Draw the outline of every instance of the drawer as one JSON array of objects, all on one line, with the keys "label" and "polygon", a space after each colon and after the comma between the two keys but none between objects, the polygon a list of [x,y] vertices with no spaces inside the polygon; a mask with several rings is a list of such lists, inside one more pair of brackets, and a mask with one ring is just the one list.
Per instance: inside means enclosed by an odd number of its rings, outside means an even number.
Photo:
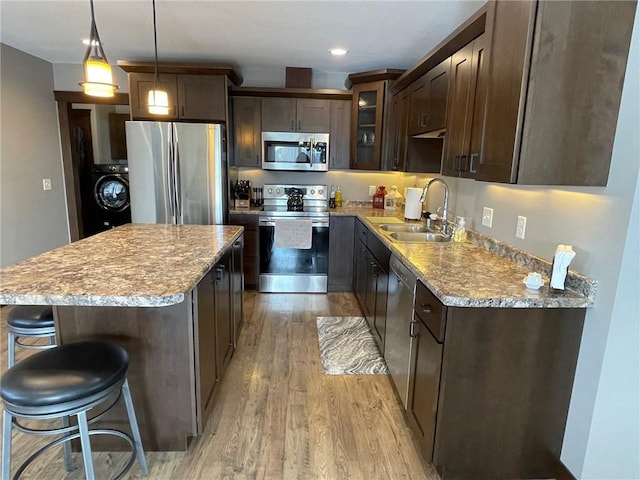
[{"label": "drawer", "polygon": [[369,233],[367,237],[367,246],[380,265],[387,274],[389,271],[389,264],[391,252],[387,246],[372,233]]},{"label": "drawer", "polygon": [[436,339],[442,343],[444,339],[447,309],[424,284],[418,281],[416,289],[414,309],[415,313],[423,322],[428,328]]}]

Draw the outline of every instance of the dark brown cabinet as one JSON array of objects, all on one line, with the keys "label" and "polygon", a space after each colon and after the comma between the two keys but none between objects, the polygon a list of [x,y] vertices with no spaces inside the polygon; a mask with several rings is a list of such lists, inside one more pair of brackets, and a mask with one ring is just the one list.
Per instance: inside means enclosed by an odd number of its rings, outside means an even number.
[{"label": "dark brown cabinet", "polygon": [[148,92],[153,89],[155,84],[153,73],[129,73],[129,84],[131,115],[133,119],[162,120],[193,120],[217,122],[226,122],[227,102],[227,86],[226,77],[221,75],[181,75],[161,73],[158,80],[158,87],[166,90],[169,96],[170,112],[168,116],[151,115],[148,111]]},{"label": "dark brown cabinet", "polygon": [[215,335],[216,341],[215,345],[217,378],[220,380],[226,369],[233,353],[234,346],[233,329],[232,300],[232,274],[231,252],[227,252],[212,270],[214,277],[215,307],[215,324],[216,330]]},{"label": "dark brown cabinet", "polygon": [[329,224],[329,253],[328,276],[328,291],[352,291],[354,242],[354,217],[350,216],[331,216]]},{"label": "dark brown cabinet", "polygon": [[291,131],[307,133],[328,133],[330,130],[330,104],[329,100],[315,99],[273,98],[262,98],[262,113],[261,115],[263,131],[283,131],[287,132]]},{"label": "dark brown cabinet", "polygon": [[579,2],[491,1],[487,17],[487,31],[491,36],[488,69],[487,101],[482,152],[477,175],[478,180],[510,183],[548,185],[583,185],[606,186],[612,149],[636,5],[636,2]]},{"label": "dark brown cabinet", "polygon": [[243,266],[244,282],[247,287],[255,288],[258,282],[259,272],[259,267],[258,216],[254,213],[233,213],[229,215],[229,224],[243,226],[244,230],[243,237],[244,237],[242,262]]},{"label": "dark brown cabinet", "polygon": [[412,136],[444,129],[446,125],[446,113],[449,77],[451,59],[447,58],[416,81],[410,88],[410,101],[408,134]]},{"label": "dark brown cabinet", "polygon": [[197,418],[198,432],[203,432],[214,404],[215,392],[217,384],[221,379],[233,353],[234,345],[232,291],[232,277],[233,273],[232,250],[228,250],[220,261],[213,267],[197,285],[195,299],[195,337],[197,341],[197,349],[196,353],[198,377],[196,386],[201,414]]},{"label": "dark brown cabinet", "polygon": [[442,172],[445,175],[471,178],[475,177],[480,159],[485,103],[486,98],[487,36],[483,34],[454,54],[452,59],[446,134],[444,145]]},{"label": "dark brown cabinet", "polygon": [[330,125],[329,156],[329,169],[348,169],[350,156],[350,131],[351,109],[351,101],[339,100],[330,100]]},{"label": "dark brown cabinet", "polygon": [[202,433],[213,408],[214,391],[219,377],[216,365],[216,352],[215,348],[216,342],[215,281],[215,271],[210,271],[199,283],[196,290],[197,306],[196,316],[197,320],[197,353],[199,380],[197,389],[201,414],[198,418],[198,431]]},{"label": "dark brown cabinet", "polygon": [[389,113],[386,121],[388,126],[385,148],[385,159],[384,170],[403,171],[405,167],[405,162],[407,142],[408,125],[409,91],[405,89],[392,97],[390,103]]},{"label": "dark brown cabinet", "polygon": [[354,249],[354,284],[353,289],[357,300],[380,350],[384,352],[384,345],[386,325],[387,293],[390,251],[382,242],[375,237],[360,220],[356,219]]},{"label": "dark brown cabinet", "polygon": [[232,164],[236,166],[249,167],[260,167],[261,163],[261,99],[253,97],[232,97],[232,104],[233,132],[233,155]]},{"label": "dark brown cabinet", "polygon": [[365,170],[379,170],[381,165],[382,125],[386,87],[387,81],[380,81],[353,85],[353,92],[351,131],[351,168]]},{"label": "dark brown cabinet", "polygon": [[422,282],[418,282],[415,299],[412,352],[407,417],[419,450],[424,459],[435,466],[443,480],[459,478],[554,478],[560,463],[560,455],[585,313],[585,309],[526,309],[445,307]]}]

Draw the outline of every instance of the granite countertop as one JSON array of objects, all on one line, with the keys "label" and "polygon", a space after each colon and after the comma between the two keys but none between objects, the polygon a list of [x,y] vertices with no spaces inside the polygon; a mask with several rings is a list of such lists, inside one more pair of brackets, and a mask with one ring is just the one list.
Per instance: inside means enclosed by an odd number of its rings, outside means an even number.
[{"label": "granite countertop", "polygon": [[39,304],[62,305],[157,307],[181,303],[185,297],[242,233],[243,228],[236,226],[168,225],[128,224],[70,244],[28,259],[15,265],[0,269],[0,304]]},{"label": "granite countertop", "polygon": [[[445,305],[460,307],[538,308],[581,308],[593,306],[597,286],[597,281],[570,270],[567,280],[568,289],[560,293],[550,292],[548,286],[551,263],[510,245],[499,242],[471,230],[468,231],[468,241],[464,243],[455,242],[416,244],[393,242],[378,228],[381,223],[370,220],[366,217],[390,217],[402,219],[402,212],[374,209],[369,205],[349,205],[330,211],[332,215],[352,215],[357,217],[395,254],[403,261],[406,265]],[[524,276],[533,271],[541,272],[545,278],[545,285],[539,290],[528,289],[523,283]]]}]

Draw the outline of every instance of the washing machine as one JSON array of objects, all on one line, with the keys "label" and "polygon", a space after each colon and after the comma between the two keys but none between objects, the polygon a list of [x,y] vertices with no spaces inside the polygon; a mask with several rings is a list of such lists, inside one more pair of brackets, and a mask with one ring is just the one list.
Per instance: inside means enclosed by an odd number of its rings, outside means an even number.
[{"label": "washing machine", "polygon": [[128,167],[124,165],[111,164],[107,165],[95,165],[90,171],[88,185],[83,203],[83,213],[84,235],[88,236],[131,222],[130,197]]}]

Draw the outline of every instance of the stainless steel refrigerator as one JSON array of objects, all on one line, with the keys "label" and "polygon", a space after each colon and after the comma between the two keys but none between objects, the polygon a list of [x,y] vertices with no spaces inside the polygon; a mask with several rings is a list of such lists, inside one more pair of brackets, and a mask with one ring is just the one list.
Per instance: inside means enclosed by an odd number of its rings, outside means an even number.
[{"label": "stainless steel refrigerator", "polygon": [[222,125],[212,124],[129,121],[125,123],[129,173],[131,213],[133,223],[217,224],[224,224],[227,212],[227,166],[225,149],[223,145],[224,131]]}]

